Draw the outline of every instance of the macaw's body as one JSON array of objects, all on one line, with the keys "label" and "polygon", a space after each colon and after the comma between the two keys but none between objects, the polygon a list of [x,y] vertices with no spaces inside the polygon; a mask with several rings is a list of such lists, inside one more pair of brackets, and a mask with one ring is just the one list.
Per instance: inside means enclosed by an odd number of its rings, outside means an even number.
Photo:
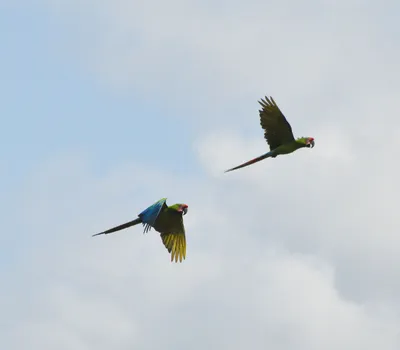
[{"label": "macaw's body", "polygon": [[186,247],[185,230],[183,220],[183,215],[187,214],[188,206],[185,204],[175,204],[171,206],[166,206],[166,198],[162,198],[139,214],[137,219],[134,220],[94,235],[93,236],[112,233],[129,227],[137,224],[142,223],[144,227],[144,234],[153,228],[160,233],[163,243],[171,255],[171,261],[175,260],[175,262],[180,261],[186,257]]},{"label": "macaw's body", "polygon": [[262,160],[270,157],[274,158],[280,155],[292,153],[298,149],[306,147],[310,148],[314,147],[315,143],[313,137],[303,137],[295,139],[292,132],[292,128],[271,96],[270,100],[267,96],[265,100],[261,99],[260,104],[263,108],[259,111],[261,127],[264,129],[264,136],[270,147],[270,151],[260,156],[240,165],[225,171],[227,172],[251,165]]}]

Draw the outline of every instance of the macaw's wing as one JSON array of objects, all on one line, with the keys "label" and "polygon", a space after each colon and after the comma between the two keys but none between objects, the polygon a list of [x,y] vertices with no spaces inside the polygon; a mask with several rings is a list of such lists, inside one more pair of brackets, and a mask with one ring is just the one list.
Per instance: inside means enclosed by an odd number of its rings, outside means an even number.
[{"label": "macaw's wing", "polygon": [[162,233],[161,236],[163,243],[167,249],[170,254],[171,252],[171,261],[178,262],[178,258],[181,263],[186,256],[186,244],[185,231],[182,217],[179,217],[179,222],[178,219],[172,230],[168,233]]},{"label": "macaw's wing", "polygon": [[271,96],[271,98],[265,97],[265,100],[261,99],[259,102],[263,109],[259,111],[260,117],[260,123],[262,127],[265,131],[264,136],[270,146],[270,150],[273,150],[283,144],[289,143],[295,140],[292,132],[292,128],[279,108],[275,102]]},{"label": "macaw's wing", "polygon": [[163,198],[158,201],[143,211],[138,215],[141,219],[143,223],[144,227],[145,225],[144,233],[148,232],[153,226],[161,211],[167,208],[166,201],[167,198]]}]

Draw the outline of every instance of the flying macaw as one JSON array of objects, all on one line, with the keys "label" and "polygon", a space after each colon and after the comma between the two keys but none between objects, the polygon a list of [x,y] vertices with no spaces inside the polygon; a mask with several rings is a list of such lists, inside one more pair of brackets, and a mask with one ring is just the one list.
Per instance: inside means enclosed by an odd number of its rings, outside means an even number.
[{"label": "flying macaw", "polygon": [[152,227],[161,234],[161,238],[163,243],[171,255],[171,261],[175,260],[175,262],[180,261],[186,257],[186,247],[185,230],[183,220],[183,215],[186,215],[189,206],[185,204],[175,204],[171,206],[167,206],[166,202],[166,198],[162,198],[139,214],[137,219],[99,233],[92,235],[94,236],[112,233],[129,227],[137,224],[142,223],[144,227],[144,233],[150,231]]},{"label": "flying macaw", "polygon": [[279,155],[292,153],[298,149],[306,147],[313,148],[315,144],[314,138],[310,137],[303,137],[295,139],[292,132],[292,128],[275,102],[272,97],[265,97],[265,100],[261,99],[259,102],[262,107],[259,111],[261,127],[264,129],[264,136],[270,148],[270,151],[260,156],[240,165],[225,171],[228,172],[253,164],[269,157],[275,158]]}]

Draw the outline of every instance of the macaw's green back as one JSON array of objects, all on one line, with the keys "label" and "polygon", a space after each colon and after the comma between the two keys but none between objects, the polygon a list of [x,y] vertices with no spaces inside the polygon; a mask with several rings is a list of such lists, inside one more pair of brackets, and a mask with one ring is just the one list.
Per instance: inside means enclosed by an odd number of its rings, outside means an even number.
[{"label": "macaw's green back", "polygon": [[114,232],[142,223],[144,226],[144,234],[153,228],[160,233],[162,241],[170,254],[171,252],[171,261],[182,261],[186,256],[186,245],[185,230],[183,220],[183,215],[187,214],[188,206],[185,204],[175,204],[171,206],[166,206],[166,198],[161,199],[140,213],[136,219],[126,223],[94,235],[107,234]]}]

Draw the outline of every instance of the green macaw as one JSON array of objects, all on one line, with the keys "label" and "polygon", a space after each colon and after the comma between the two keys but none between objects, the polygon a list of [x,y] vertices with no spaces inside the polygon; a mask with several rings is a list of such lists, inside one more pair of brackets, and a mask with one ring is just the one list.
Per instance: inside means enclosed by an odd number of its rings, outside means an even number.
[{"label": "green macaw", "polygon": [[313,148],[315,144],[314,138],[310,137],[303,137],[295,139],[292,132],[292,128],[275,102],[272,97],[265,97],[265,100],[261,99],[259,102],[262,107],[259,111],[261,127],[264,129],[264,136],[270,147],[270,151],[260,156],[240,165],[225,171],[228,172],[244,167],[260,161],[266,158],[270,157],[274,158],[280,155],[292,153],[298,149],[306,147]]},{"label": "green macaw", "polygon": [[129,227],[137,224],[142,223],[144,227],[144,233],[150,231],[152,227],[161,234],[161,238],[163,243],[171,255],[171,261],[175,260],[175,262],[180,261],[186,257],[186,245],[185,230],[183,220],[183,215],[186,215],[189,206],[185,204],[175,204],[171,206],[167,206],[166,202],[166,198],[162,198],[139,214],[137,219],[99,233],[92,235],[94,236],[112,233]]}]

